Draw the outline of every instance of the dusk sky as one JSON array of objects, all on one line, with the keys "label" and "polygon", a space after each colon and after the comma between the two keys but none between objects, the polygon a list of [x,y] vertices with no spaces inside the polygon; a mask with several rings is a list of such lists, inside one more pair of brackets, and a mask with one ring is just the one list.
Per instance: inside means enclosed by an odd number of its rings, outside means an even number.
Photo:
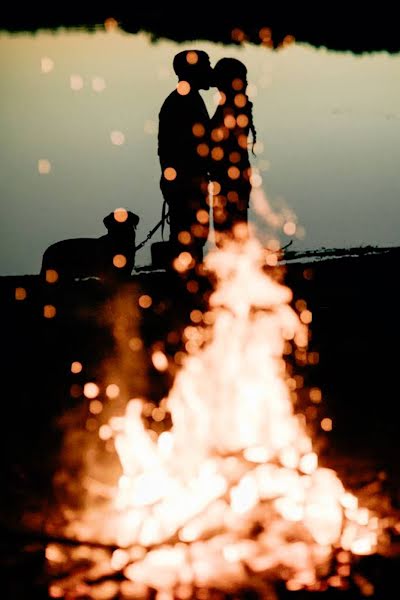
[{"label": "dusk sky", "polygon": [[[157,154],[157,118],[162,102],[177,83],[172,68],[173,54],[187,47],[207,50],[213,64],[223,56],[237,57],[247,65],[259,146],[257,156],[250,159],[263,177],[262,187],[273,209],[287,208],[294,211],[301,236],[293,242],[293,250],[372,245],[400,245],[400,55],[339,53],[295,44],[277,51],[249,45],[240,48],[201,42],[181,45],[166,40],[153,45],[145,34],[132,35],[118,31],[89,33],[77,31],[45,32],[37,34],[0,34],[0,124],[2,136],[0,167],[0,275],[39,273],[43,251],[53,242],[70,237],[96,237],[104,234],[103,217],[119,206],[140,214],[137,241],[141,241],[160,217],[162,198],[159,188],[160,171]],[[214,109],[215,89],[202,93],[211,115]],[[150,263],[149,245],[137,255],[137,265]],[[263,225],[252,210],[250,219],[257,222],[262,235]],[[280,232],[283,243],[291,239]]]}]

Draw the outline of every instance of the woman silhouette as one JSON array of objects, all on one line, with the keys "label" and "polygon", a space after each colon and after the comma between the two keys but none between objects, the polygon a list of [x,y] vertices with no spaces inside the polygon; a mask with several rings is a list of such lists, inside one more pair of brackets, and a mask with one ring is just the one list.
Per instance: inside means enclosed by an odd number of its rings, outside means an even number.
[{"label": "woman silhouette", "polygon": [[247,233],[248,209],[251,189],[250,176],[250,163],[248,149],[248,137],[251,130],[253,146],[256,140],[256,133],[253,122],[252,109],[252,104],[246,94],[247,80],[247,69],[241,61],[233,58],[223,58],[217,62],[214,68],[214,84],[218,89],[221,95],[220,102],[211,120],[211,143],[210,178],[214,183],[213,196],[213,213],[215,240],[219,246],[225,236],[232,236],[234,226],[238,224],[245,225],[241,229],[241,236]]}]

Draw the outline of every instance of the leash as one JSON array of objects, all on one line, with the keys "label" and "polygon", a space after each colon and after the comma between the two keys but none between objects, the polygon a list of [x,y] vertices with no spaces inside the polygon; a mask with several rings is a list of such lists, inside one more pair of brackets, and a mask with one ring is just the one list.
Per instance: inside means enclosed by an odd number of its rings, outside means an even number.
[{"label": "leash", "polygon": [[[146,238],[139,244],[135,247],[135,251],[140,250],[151,238],[160,227],[162,227],[162,238],[164,238],[164,228],[165,224],[168,220],[169,212],[166,208],[167,204],[164,200],[162,208],[162,217],[158,223],[150,230]],[[284,250],[291,246],[294,240],[291,240],[290,242],[282,247],[281,250]]]},{"label": "leash", "polygon": [[162,209],[162,217],[160,221],[152,228],[145,239],[139,244],[135,247],[135,251],[137,251],[141,249],[151,238],[160,227],[161,225],[162,229],[162,236],[163,238],[165,222],[167,221],[169,215],[169,211],[166,210],[166,201],[164,201]]}]

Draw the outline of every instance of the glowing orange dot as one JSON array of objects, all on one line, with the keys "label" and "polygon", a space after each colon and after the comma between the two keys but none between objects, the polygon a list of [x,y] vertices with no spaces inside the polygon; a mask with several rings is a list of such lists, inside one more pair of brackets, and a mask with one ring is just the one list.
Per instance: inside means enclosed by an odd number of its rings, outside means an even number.
[{"label": "glowing orange dot", "polygon": [[64,561],[64,557],[63,553],[59,547],[55,544],[51,544],[46,547],[45,554],[46,559],[53,562],[58,563],[56,562],[61,563]]},{"label": "glowing orange dot", "polygon": [[58,272],[52,269],[47,269],[46,272],[45,278],[47,283],[55,283],[58,279],[59,277]]},{"label": "glowing orange dot", "polygon": [[226,100],[226,96],[221,90],[217,95],[216,99],[216,103],[220,105],[221,105],[225,104]]},{"label": "glowing orange dot", "polygon": [[70,77],[70,86],[72,90],[77,91],[81,90],[83,88],[84,82],[83,84],[83,79],[80,75],[76,74],[72,74]]},{"label": "glowing orange dot", "polygon": [[199,123],[193,124],[192,131],[195,137],[200,137],[204,136],[205,132],[205,129],[203,125]]},{"label": "glowing orange dot", "polygon": [[203,143],[202,143],[197,146],[197,153],[202,157],[206,157],[209,153],[209,148],[207,144]]},{"label": "glowing orange dot", "polygon": [[259,36],[262,42],[267,42],[271,40],[271,29],[267,27],[262,27],[259,32]]},{"label": "glowing orange dot", "polygon": [[174,267],[176,271],[182,273],[188,269],[192,266],[193,266],[194,262],[192,255],[188,252],[181,252],[178,257],[174,259],[173,263],[173,267]]},{"label": "glowing orange dot", "polygon": [[152,304],[152,299],[148,294],[147,296],[146,294],[139,297],[138,303],[140,307],[145,309],[149,308]]},{"label": "glowing orange dot", "polygon": [[119,396],[120,392],[120,389],[118,385],[116,384],[109,384],[106,388],[106,396],[110,399],[115,399]]},{"label": "glowing orange dot", "polygon": [[180,336],[178,332],[173,330],[174,331],[170,331],[167,336],[167,341],[172,344],[176,344],[179,342],[180,338]]},{"label": "glowing orange dot", "polygon": [[248,228],[246,223],[240,222],[234,225],[233,229],[234,235],[237,240],[245,240],[248,236]]},{"label": "glowing orange dot", "polygon": [[229,158],[230,162],[235,163],[239,162],[241,158],[241,156],[239,152],[232,152],[229,154]]},{"label": "glowing orange dot", "polygon": [[26,299],[27,295],[26,289],[22,287],[17,287],[15,290],[15,299],[19,301],[24,300]]},{"label": "glowing orange dot", "polygon": [[79,398],[81,396],[82,392],[82,387],[78,384],[73,384],[70,388],[70,393],[71,397],[75,398]]},{"label": "glowing orange dot", "polygon": [[239,127],[244,128],[248,125],[249,121],[247,115],[240,113],[237,118],[237,123]]},{"label": "glowing orange dot", "polygon": [[39,160],[38,161],[38,172],[41,174],[49,174],[51,170],[51,164],[49,160],[45,159],[41,159]]},{"label": "glowing orange dot", "polygon": [[154,403],[150,402],[148,402],[144,404],[143,409],[143,415],[147,417],[151,415],[152,411],[155,407]]},{"label": "glowing orange dot", "polygon": [[112,429],[109,425],[103,424],[99,429],[99,435],[100,439],[104,440],[104,441],[109,439],[111,438],[113,433]]},{"label": "glowing orange dot", "polygon": [[93,399],[97,397],[99,393],[99,388],[96,383],[91,382],[87,382],[84,386],[83,392],[86,398],[91,399]]},{"label": "glowing orange dot", "polygon": [[128,217],[128,213],[126,209],[124,208],[118,208],[114,210],[114,218],[116,221],[121,223],[126,221]]},{"label": "glowing orange dot", "polygon": [[168,181],[172,181],[176,178],[177,174],[176,170],[172,167],[167,167],[164,171],[164,178],[168,180]]},{"label": "glowing orange dot", "polygon": [[197,52],[193,51],[189,51],[186,55],[186,59],[189,64],[196,64],[198,61],[198,56]]},{"label": "glowing orange dot", "polygon": [[308,355],[308,363],[311,365],[315,365],[319,363],[319,353],[317,352],[310,352]]},{"label": "glowing orange dot", "polygon": [[236,94],[234,101],[235,105],[239,108],[243,108],[246,104],[247,103],[247,99],[245,95],[243,94]]},{"label": "glowing orange dot", "polygon": [[97,428],[97,422],[95,418],[89,418],[86,422],[85,426],[88,431],[95,431]]},{"label": "glowing orange dot", "polygon": [[127,260],[125,256],[121,254],[118,254],[113,257],[113,265],[117,268],[122,268],[126,266],[127,262]]},{"label": "glowing orange dot", "polygon": [[237,139],[238,139],[238,143],[240,147],[245,148],[243,149],[247,148],[247,136],[244,134],[240,134],[242,135],[239,135]]},{"label": "glowing orange dot", "polygon": [[328,418],[324,418],[321,422],[321,428],[325,431],[327,432],[332,430],[333,425],[332,423],[332,419]]},{"label": "glowing orange dot", "polygon": [[51,585],[49,588],[49,597],[53,599],[57,599],[65,597],[64,591],[60,586],[56,585]]},{"label": "glowing orange dot", "polygon": [[204,315],[203,317],[204,321],[207,325],[212,325],[215,321],[215,314],[211,311],[207,311]]},{"label": "glowing orange dot", "polygon": [[105,20],[104,25],[106,31],[109,32],[113,31],[118,27],[118,23],[114,18],[110,17]]},{"label": "glowing orange dot", "polygon": [[224,119],[224,125],[229,129],[230,129],[234,128],[236,124],[236,120],[233,115],[226,115]]},{"label": "glowing orange dot", "polygon": [[303,472],[307,474],[310,474],[314,472],[318,466],[318,458],[316,453],[312,452],[309,453],[302,456],[299,462],[299,469]]},{"label": "glowing orange dot", "polygon": [[244,84],[243,80],[239,78],[235,78],[232,82],[232,88],[236,91],[238,91],[242,89],[244,85]]},{"label": "glowing orange dot", "polygon": [[200,223],[204,224],[208,223],[209,219],[209,216],[207,211],[203,209],[197,211],[196,216],[197,219]]},{"label": "glowing orange dot", "polygon": [[286,35],[283,40],[282,43],[283,46],[286,46],[294,43],[295,41],[295,37],[291,35]]},{"label": "glowing orange dot", "polygon": [[252,186],[252,187],[256,188],[257,187],[261,187],[262,183],[262,177],[259,173],[252,171],[250,177],[250,182]]},{"label": "glowing orange dot", "polygon": [[98,400],[92,400],[89,405],[89,410],[91,413],[96,415],[101,413],[103,409],[103,404]]},{"label": "glowing orange dot", "polygon": [[229,177],[230,178],[234,180],[238,179],[240,176],[240,171],[237,167],[231,166],[228,170],[227,172]]},{"label": "glowing orange dot", "polygon": [[232,190],[227,193],[227,198],[229,202],[236,203],[239,201],[239,197],[238,193]]},{"label": "glowing orange dot", "polygon": [[45,305],[43,311],[44,317],[47,318],[54,318],[56,314],[56,310],[55,306],[51,305]]},{"label": "glowing orange dot", "polygon": [[203,317],[203,315],[201,311],[196,309],[197,310],[192,310],[190,314],[190,318],[193,323],[199,323],[202,321]]},{"label": "glowing orange dot", "polygon": [[154,366],[158,371],[162,372],[167,370],[168,368],[168,360],[166,355],[160,350],[156,350],[152,355],[152,361]]},{"label": "glowing orange dot", "polygon": [[268,240],[267,247],[270,250],[274,252],[275,252],[279,251],[280,247],[280,242],[276,239],[273,238],[273,239]]},{"label": "glowing orange dot", "polygon": [[81,372],[83,368],[82,364],[78,361],[74,361],[71,365],[71,371],[73,374],[77,374]]},{"label": "glowing orange dot", "polygon": [[336,556],[336,558],[339,563],[349,563],[351,560],[351,555],[349,552],[341,550]]},{"label": "glowing orange dot", "polygon": [[196,223],[191,226],[191,231],[194,237],[196,237],[200,238],[205,237],[206,233],[206,231],[202,224]]},{"label": "glowing orange dot", "polygon": [[278,258],[276,254],[269,254],[271,255],[267,255],[265,261],[267,265],[272,267],[276,266],[278,262]]},{"label": "glowing orange dot", "polygon": [[308,324],[311,323],[312,319],[312,315],[311,311],[307,310],[303,310],[300,314],[300,319],[304,324]]},{"label": "glowing orange dot", "polygon": [[217,128],[212,130],[211,135],[212,140],[216,142],[222,141],[224,137],[224,133],[222,129],[221,128]]},{"label": "glowing orange dot", "polygon": [[130,557],[129,553],[121,549],[118,549],[113,552],[111,559],[111,565],[114,570],[119,571],[129,562]]},{"label": "glowing orange dot", "polygon": [[128,343],[130,349],[135,352],[140,350],[143,346],[143,342],[142,341],[139,337],[134,337],[130,339]]},{"label": "glowing orange dot", "polygon": [[151,415],[154,421],[159,422],[161,422],[165,417],[165,411],[162,409],[158,407],[154,408]]},{"label": "glowing orange dot", "polygon": [[304,380],[303,376],[299,375],[295,375],[294,378],[295,379],[297,388],[300,389],[302,388],[304,384]]},{"label": "glowing orange dot", "polygon": [[54,67],[54,62],[51,58],[47,57],[42,57],[41,60],[41,71],[44,73],[48,73],[52,71]]},{"label": "glowing orange dot", "polygon": [[105,80],[101,77],[95,77],[93,78],[92,79],[92,89],[97,92],[102,92],[106,87],[106,85]]},{"label": "glowing orange dot", "polygon": [[125,142],[125,135],[120,131],[112,131],[110,134],[110,138],[113,145],[120,146],[124,144]]},{"label": "glowing orange dot", "polygon": [[180,351],[179,351],[175,353],[174,358],[175,363],[179,365],[182,365],[184,360],[185,360],[185,353]]},{"label": "glowing orange dot", "polygon": [[294,235],[296,231],[296,224],[293,222],[289,221],[284,224],[283,229],[284,233],[289,236],[290,235]]},{"label": "glowing orange dot", "polygon": [[315,403],[320,403],[322,399],[322,394],[320,389],[318,388],[311,388],[309,392],[309,396],[311,401]]},{"label": "glowing orange dot", "polygon": [[305,300],[301,299],[297,299],[299,300],[296,300],[295,305],[296,309],[300,312],[301,312],[307,308],[307,304],[306,304]]},{"label": "glowing orange dot", "polygon": [[208,187],[208,191],[210,195],[216,196],[220,193],[221,189],[221,187],[220,183],[216,181],[211,181]]},{"label": "glowing orange dot", "polygon": [[232,40],[236,42],[240,42],[244,41],[245,37],[245,36],[244,32],[240,29],[238,28],[234,28],[231,33]]},{"label": "glowing orange dot", "polygon": [[197,293],[199,286],[198,282],[194,280],[189,280],[186,285],[187,290],[191,293]]},{"label": "glowing orange dot", "polygon": [[211,153],[212,158],[217,161],[222,159],[224,155],[224,152],[222,148],[217,146],[218,147],[213,148],[212,152]]},{"label": "glowing orange dot", "polygon": [[293,579],[289,579],[286,583],[286,589],[290,591],[291,592],[295,592],[301,590],[303,586],[302,587],[302,583],[298,581]]},{"label": "glowing orange dot", "polygon": [[191,236],[189,232],[187,231],[181,231],[180,233],[179,231],[178,238],[179,242],[185,245],[186,245],[190,244],[191,240]]},{"label": "glowing orange dot", "polygon": [[318,412],[317,408],[314,406],[310,406],[306,408],[305,413],[307,419],[312,420],[316,419]]},{"label": "glowing orange dot", "polygon": [[340,565],[338,568],[338,574],[343,577],[347,577],[350,576],[351,572],[351,570],[350,565]]},{"label": "glowing orange dot", "polygon": [[177,90],[180,95],[185,95],[189,94],[191,88],[190,84],[186,81],[183,80],[179,82],[177,86]]},{"label": "glowing orange dot", "polygon": [[313,270],[310,268],[308,268],[303,271],[303,275],[304,279],[309,280],[311,280],[313,277]]}]

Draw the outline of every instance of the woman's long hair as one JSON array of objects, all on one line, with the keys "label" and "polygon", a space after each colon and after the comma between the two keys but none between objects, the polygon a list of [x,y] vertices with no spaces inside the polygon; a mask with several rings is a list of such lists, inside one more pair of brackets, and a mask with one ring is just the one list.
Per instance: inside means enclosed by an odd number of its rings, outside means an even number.
[{"label": "woman's long hair", "polygon": [[[245,93],[245,88],[247,84],[247,68],[242,62],[234,58],[221,58],[216,64],[213,70],[214,85],[224,94],[227,99],[239,92],[246,96],[246,104],[241,110],[247,117],[249,121],[249,129],[252,134],[252,152],[255,156],[254,147],[257,137],[253,119],[253,104]],[[242,83],[242,88],[239,88],[240,80]],[[234,82],[237,82],[234,88]]]}]

